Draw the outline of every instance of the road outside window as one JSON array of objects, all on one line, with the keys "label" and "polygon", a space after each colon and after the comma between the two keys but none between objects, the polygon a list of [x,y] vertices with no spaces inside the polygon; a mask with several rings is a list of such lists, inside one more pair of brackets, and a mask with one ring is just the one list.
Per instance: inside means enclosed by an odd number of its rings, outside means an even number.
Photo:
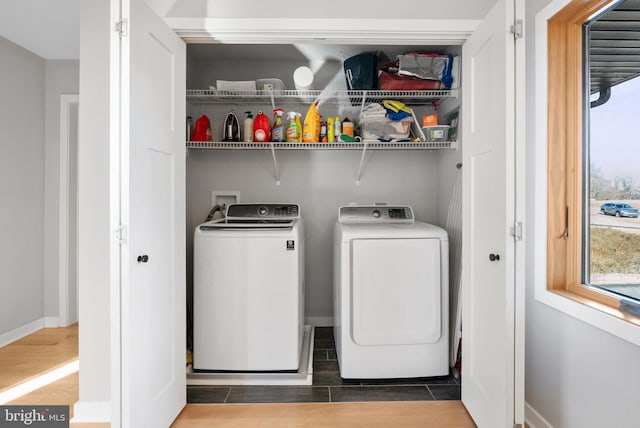
[{"label": "road outside window", "polygon": [[640,109],[640,77],[636,77],[611,87],[610,99],[603,104],[593,108],[593,101],[601,97],[598,93],[591,95],[592,105],[589,112],[588,160],[589,164],[589,201],[586,205],[586,222],[588,226],[588,264],[585,274],[588,284],[624,296],[640,300],[640,219],[637,214],[640,207],[640,122],[638,113]]}]

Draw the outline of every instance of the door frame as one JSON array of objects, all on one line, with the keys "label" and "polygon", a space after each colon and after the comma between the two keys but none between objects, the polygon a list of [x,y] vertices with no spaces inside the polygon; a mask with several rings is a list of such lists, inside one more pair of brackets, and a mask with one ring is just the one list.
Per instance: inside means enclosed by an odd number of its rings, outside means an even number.
[{"label": "door frame", "polygon": [[[417,19],[405,20],[362,19],[356,22],[347,30],[337,21],[323,18],[295,20],[283,30],[282,20],[269,18],[257,20],[242,18],[168,18],[164,20],[186,43],[219,43],[228,44],[241,43],[274,44],[284,43],[390,45],[463,45],[484,19],[476,20]],[[525,289],[525,245],[523,227],[525,223],[526,152],[525,141],[526,133],[525,126],[525,37],[518,37],[514,43],[514,56],[515,73],[513,92],[515,99],[513,144],[514,192],[513,208],[515,222],[520,223],[519,238],[514,238],[514,254],[513,277],[507,278],[515,284],[512,292],[514,311],[512,322],[514,331],[514,379],[513,413],[514,421],[524,421]],[[524,0],[511,0],[514,4],[514,21],[519,18],[524,26],[525,9]],[[307,28],[319,29],[311,34]],[[508,228],[517,226],[509,223]]]},{"label": "door frame", "polygon": [[[65,327],[70,326],[69,313],[69,231],[71,227],[69,215],[69,203],[70,197],[69,188],[70,166],[69,158],[70,154],[71,122],[71,109],[73,105],[79,105],[79,94],[61,94],[60,99],[59,144],[60,149],[59,160],[59,205],[58,268],[58,327]],[[75,227],[77,231],[78,226],[76,221]],[[76,298],[76,304],[80,300]],[[76,261],[76,272],[78,267]],[[76,282],[76,293],[78,288]]]},{"label": "door frame", "polygon": [[[411,45],[462,45],[481,21],[477,20],[384,20],[380,19],[358,20],[358,27],[363,26],[361,35],[354,36],[353,27],[347,31],[333,19],[313,19],[313,26],[309,27],[307,20],[297,20],[286,31],[281,28],[282,19],[260,19],[260,28],[256,28],[256,20],[246,19],[164,18],[165,22],[186,42],[247,43],[294,43],[298,42],[319,43]],[[111,250],[112,258],[111,271],[113,275],[111,291],[112,302],[111,355],[111,385],[112,423],[115,428],[121,424],[121,351],[120,323],[122,319],[119,275],[121,267],[119,244],[113,241]],[[119,65],[118,34],[111,32],[110,72],[112,85],[110,94],[111,108],[119,103],[119,77],[117,72]],[[110,151],[112,168],[122,168],[119,143],[121,128],[122,112],[112,112],[110,126],[113,138]],[[120,178],[115,173],[111,178],[111,231],[119,226],[119,198],[114,194],[120,186]],[[523,139],[516,138],[516,169],[523,171],[524,162],[522,155],[524,151]],[[110,0],[112,17],[120,15],[119,0]],[[516,318],[524,322],[524,314],[516,313]],[[308,28],[322,29],[310,35]],[[517,201],[525,196],[521,193],[513,203],[523,205]],[[397,28],[391,32],[383,29]],[[523,343],[523,337],[515,338]],[[388,25],[395,22],[403,25]],[[519,268],[525,264],[517,262]],[[216,29],[222,33],[216,34]]]},{"label": "door frame", "polygon": [[514,20],[522,20],[521,37],[515,37],[514,51],[514,94],[515,98],[514,137],[514,166],[515,188],[514,212],[516,224],[512,225],[515,240],[514,317],[514,417],[515,421],[525,423],[525,330],[526,286],[525,274],[526,268],[526,211],[526,83],[526,57],[525,0],[514,0]]}]

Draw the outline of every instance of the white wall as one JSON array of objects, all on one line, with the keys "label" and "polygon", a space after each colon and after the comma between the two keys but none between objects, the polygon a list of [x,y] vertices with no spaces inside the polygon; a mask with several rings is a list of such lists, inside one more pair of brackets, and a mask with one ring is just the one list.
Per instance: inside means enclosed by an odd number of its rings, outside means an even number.
[{"label": "white wall", "polygon": [[[332,299],[332,228],[337,216],[338,207],[353,202],[364,203],[385,202],[412,205],[419,220],[444,226],[448,204],[457,172],[455,165],[461,153],[448,150],[442,166],[440,151],[378,151],[369,153],[360,185],[355,184],[362,151],[318,151],[314,152],[280,151],[276,152],[281,176],[281,186],[275,185],[274,168],[270,151],[206,151],[192,150],[188,153],[187,176],[188,285],[192,285],[192,240],[194,228],[204,221],[211,207],[211,191],[216,190],[240,190],[242,202],[300,202],[306,230],[306,317],[331,319],[333,314]],[[288,88],[293,88],[292,74],[296,67],[310,64],[310,59],[300,53],[309,47],[284,45],[251,47],[235,45],[230,48],[211,46],[206,50],[199,46],[191,47],[189,53],[200,55],[199,60],[190,59],[187,87],[193,89],[206,88],[217,80],[253,80],[257,77],[280,77]],[[223,122],[228,111],[233,108],[242,124],[245,110],[251,110],[255,116],[260,107],[272,119],[271,105],[192,105],[187,106],[195,121],[203,112],[210,118],[214,140],[221,141]],[[315,89],[322,89],[328,86],[347,89],[341,63],[335,59],[321,66],[322,71],[314,76]],[[319,110],[323,117],[336,116],[358,119],[360,105],[347,109],[330,102],[320,104]],[[298,111],[305,115],[309,104],[287,104],[282,106],[287,111]],[[415,108],[419,118],[423,112],[433,112],[432,106]],[[333,51],[338,55],[340,46]],[[241,52],[254,52],[252,56]]]},{"label": "white wall", "polygon": [[384,0],[370,0],[365,3],[356,1],[346,2],[338,0],[327,0],[310,7],[295,3],[288,3],[276,4],[255,0],[238,0],[226,2],[221,2],[217,0],[148,0],[149,4],[162,16],[179,17],[191,17],[234,18],[238,17],[291,18],[295,17],[316,18],[378,18],[386,16],[390,18],[435,19],[478,19],[483,17],[493,4],[495,0],[450,0],[446,2],[439,0],[422,1],[418,0],[409,0],[397,5]]},{"label": "white wall", "polygon": [[111,395],[110,335],[111,331],[110,306],[110,247],[111,239],[109,211],[110,179],[109,86],[109,40],[111,33],[109,1],[86,0],[81,2],[80,73],[79,77],[80,113],[78,161],[79,201],[79,356],[80,360],[79,399],[74,411],[75,417],[81,414],[91,413],[92,403],[109,403]]},{"label": "white wall", "polygon": [[332,228],[337,216],[338,207],[353,202],[364,203],[383,202],[413,205],[417,219],[432,223],[437,223],[438,209],[436,202],[438,191],[438,154],[423,151],[401,152],[376,152],[371,155],[359,186],[354,183],[361,155],[361,151],[320,151],[312,152],[282,151],[277,152],[281,174],[281,185],[277,186],[273,177],[273,163],[269,151],[203,151],[191,150],[188,155],[187,170],[187,203],[188,265],[191,266],[192,237],[195,226],[204,221],[211,207],[211,191],[216,190],[239,190],[243,202],[293,202],[301,204],[301,215],[305,219],[306,237],[306,317],[333,317],[332,297]]},{"label": "white wall", "polygon": [[527,0],[526,5],[527,69],[527,193],[528,197],[527,212],[528,223],[526,233],[529,238],[527,243],[526,348],[526,402],[553,426],[559,428],[634,427],[638,427],[638,404],[640,400],[640,348],[536,301],[534,295],[534,259],[533,236],[547,231],[533,230],[533,223],[536,213],[533,197],[536,180],[543,180],[547,177],[535,178],[532,173],[535,168],[535,107],[533,94],[546,88],[536,88],[534,75],[535,65],[535,14],[547,4],[549,0]]},{"label": "white wall", "polygon": [[79,76],[79,61],[73,60],[46,60],[45,132],[44,193],[44,315],[50,317],[58,316],[59,308],[58,304],[59,268],[58,262],[59,218],[60,133],[60,94],[78,94]]},{"label": "white wall", "polygon": [[0,213],[0,307],[0,335],[43,318],[43,215],[44,211],[43,196],[44,174],[45,72],[45,60],[2,38],[0,38],[0,156],[0,199],[2,206]]}]

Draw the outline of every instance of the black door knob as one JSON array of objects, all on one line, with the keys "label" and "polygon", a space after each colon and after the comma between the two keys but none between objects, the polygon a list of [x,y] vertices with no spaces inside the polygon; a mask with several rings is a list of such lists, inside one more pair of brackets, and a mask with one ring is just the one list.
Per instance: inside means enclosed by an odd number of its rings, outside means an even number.
[{"label": "black door knob", "polygon": [[498,261],[500,260],[500,256],[498,254],[494,254],[493,253],[489,254],[489,260],[493,262],[494,261]]},{"label": "black door knob", "polygon": [[146,263],[149,259],[148,255],[142,255],[137,257],[137,262],[140,263]]}]

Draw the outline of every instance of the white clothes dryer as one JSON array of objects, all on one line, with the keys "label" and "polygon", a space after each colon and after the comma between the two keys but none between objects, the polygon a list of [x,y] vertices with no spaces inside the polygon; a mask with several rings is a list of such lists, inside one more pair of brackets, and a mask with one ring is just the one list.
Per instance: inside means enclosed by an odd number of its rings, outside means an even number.
[{"label": "white clothes dryer", "polygon": [[408,206],[375,206],[347,206],[339,208],[339,216],[334,229],[334,335],[341,378],[353,379],[427,377],[448,375],[448,240],[446,231],[442,228],[415,220],[412,208]]},{"label": "white clothes dryer", "polygon": [[230,204],[225,218],[201,224],[196,228],[194,236],[194,344],[193,370],[228,371],[296,371],[299,365],[304,335],[304,229],[298,204]]}]

